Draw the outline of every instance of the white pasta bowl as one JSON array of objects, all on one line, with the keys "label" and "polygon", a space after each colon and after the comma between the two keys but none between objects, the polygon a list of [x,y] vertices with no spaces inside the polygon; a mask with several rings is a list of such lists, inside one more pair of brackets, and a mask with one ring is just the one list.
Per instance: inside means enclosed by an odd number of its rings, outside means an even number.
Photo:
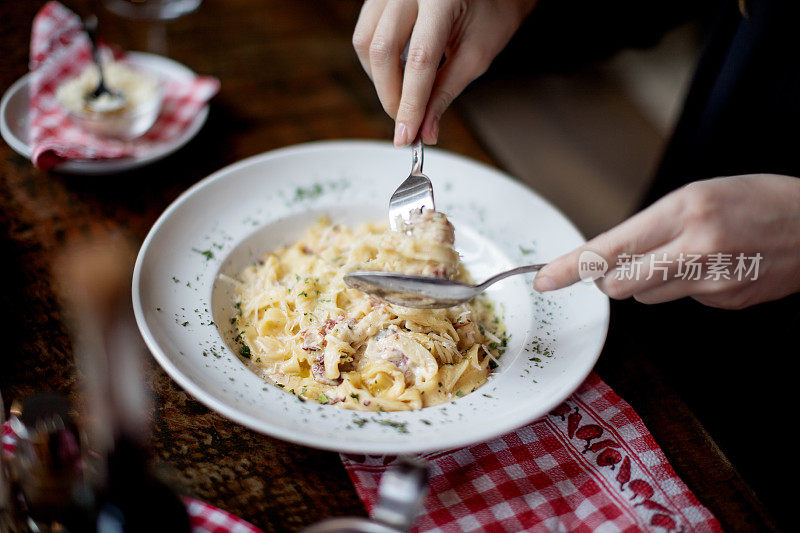
[{"label": "white pasta bowl", "polygon": [[[178,384],[200,401],[230,419],[262,433],[293,442],[341,452],[365,454],[400,454],[455,448],[497,437],[546,414],[576,389],[591,371],[603,346],[609,321],[609,301],[594,285],[582,283],[545,296],[532,291],[532,276],[512,277],[493,286],[486,295],[498,304],[511,337],[500,364],[483,387],[450,403],[408,412],[366,413],[301,400],[255,375],[237,354],[231,318],[235,315],[233,286],[225,278],[234,277],[266,252],[294,242],[324,213],[334,221],[351,224],[386,218],[388,198],[408,172],[410,154],[383,142],[337,141],[299,145],[255,156],[218,171],[186,191],[158,219],[141,247],[133,276],[133,304],[138,326],[153,356]],[[456,247],[476,281],[521,264],[545,262],[585,242],[574,226],[546,200],[500,171],[442,150],[426,149],[425,171],[433,181],[438,209],[448,215],[456,230]]]}]

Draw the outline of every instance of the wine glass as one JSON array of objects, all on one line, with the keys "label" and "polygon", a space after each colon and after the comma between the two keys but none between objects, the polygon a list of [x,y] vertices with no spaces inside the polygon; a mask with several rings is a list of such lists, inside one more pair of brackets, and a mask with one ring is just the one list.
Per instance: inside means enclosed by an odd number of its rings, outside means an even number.
[{"label": "wine glass", "polygon": [[181,17],[194,11],[198,8],[203,0],[104,0],[105,8],[116,15],[134,22],[140,22],[146,24],[146,32],[147,50],[152,53],[163,55],[167,55],[167,37],[166,22]]},{"label": "wine glass", "polygon": [[192,12],[198,8],[202,0],[104,0],[105,7],[110,11],[122,17],[130,19],[161,20],[173,20]]}]

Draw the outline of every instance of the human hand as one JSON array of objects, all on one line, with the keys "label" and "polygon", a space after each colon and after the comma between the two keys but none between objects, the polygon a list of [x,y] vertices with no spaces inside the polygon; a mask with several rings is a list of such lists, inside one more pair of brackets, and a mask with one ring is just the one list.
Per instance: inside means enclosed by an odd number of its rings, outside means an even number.
[{"label": "human hand", "polygon": [[[472,81],[483,73],[497,54],[502,50],[534,4],[536,0],[365,0],[353,36],[353,44],[363,67],[373,81],[384,109],[395,121],[394,144],[401,147],[413,141],[421,127],[423,143],[433,144],[437,143],[440,117],[456,96]],[[409,48],[404,72],[402,68],[401,55],[407,43]],[[446,60],[439,70],[443,56]]]},{"label": "human hand", "polygon": [[[647,304],[664,302],[688,296],[706,305],[727,309],[739,309],[762,302],[778,299],[800,290],[800,179],[784,176],[759,174],[719,178],[692,183],[666,196],[634,216],[575,250],[556,259],[538,273],[533,286],[541,292],[565,287],[579,281],[579,257],[584,250],[596,252],[612,265],[618,265],[595,282],[603,292],[615,299],[633,298]],[[740,280],[735,269],[739,255],[753,259],[760,253],[760,260],[747,262],[746,267],[758,262],[757,278],[751,274]],[[684,279],[688,265],[678,259],[686,259],[691,254],[699,254],[701,266],[705,267],[699,279]],[[709,267],[720,257],[715,254],[730,254],[729,280],[709,272]],[[630,279],[630,265],[619,260],[636,256],[641,253],[641,269],[636,279]]]}]

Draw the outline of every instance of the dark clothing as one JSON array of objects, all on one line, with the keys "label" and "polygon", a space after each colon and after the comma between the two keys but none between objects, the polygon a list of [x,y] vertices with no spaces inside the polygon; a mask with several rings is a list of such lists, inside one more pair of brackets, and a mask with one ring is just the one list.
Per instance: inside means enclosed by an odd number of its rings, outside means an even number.
[{"label": "dark clothing", "polygon": [[[647,307],[634,301],[614,302],[614,318],[623,333],[640,336],[639,344],[653,348],[650,355],[681,392],[710,433],[761,498],[780,526],[788,528],[796,492],[791,489],[797,467],[791,464],[797,438],[790,435],[797,398],[792,396],[798,380],[795,361],[800,353],[800,294],[740,311],[727,311],[705,307],[691,299]],[[713,25],[680,118],[644,205],[650,204],[668,192],[689,182],[710,177],[755,173],[773,173],[800,177],[800,0],[751,0],[746,18],[739,12],[736,0],[725,0]]]},{"label": "dark clothing", "polygon": [[724,0],[713,25],[673,137],[666,151],[647,203],[651,202],[683,184],[702,178],[753,173],[770,173],[800,176],[800,3],[796,0],[753,0],[749,2],[746,19],[739,11],[735,0]]}]

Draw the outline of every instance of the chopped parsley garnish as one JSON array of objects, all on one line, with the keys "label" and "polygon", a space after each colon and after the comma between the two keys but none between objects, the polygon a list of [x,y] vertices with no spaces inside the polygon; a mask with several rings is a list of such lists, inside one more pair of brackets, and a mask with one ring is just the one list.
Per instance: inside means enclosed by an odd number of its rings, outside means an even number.
[{"label": "chopped parsley garnish", "polygon": [[213,259],[214,255],[212,251],[210,250],[201,250],[194,248],[191,250],[205,257],[207,261]]},{"label": "chopped parsley garnish", "polygon": [[251,352],[249,347],[245,345],[240,348],[240,352],[239,352],[241,356],[249,359],[251,356]]},{"label": "chopped parsley garnish", "polygon": [[311,186],[307,188],[297,187],[295,191],[295,200],[311,199],[320,196],[323,192],[323,188],[321,184],[316,183]]},{"label": "chopped parsley garnish", "polygon": [[318,401],[321,403],[325,404],[329,403],[330,400],[329,399],[325,394],[321,393],[318,398]]},{"label": "chopped parsley garnish", "polygon": [[408,433],[407,424],[406,422],[397,422],[389,420],[376,420],[377,423],[383,425],[390,427],[397,430],[401,433],[406,434]]}]

